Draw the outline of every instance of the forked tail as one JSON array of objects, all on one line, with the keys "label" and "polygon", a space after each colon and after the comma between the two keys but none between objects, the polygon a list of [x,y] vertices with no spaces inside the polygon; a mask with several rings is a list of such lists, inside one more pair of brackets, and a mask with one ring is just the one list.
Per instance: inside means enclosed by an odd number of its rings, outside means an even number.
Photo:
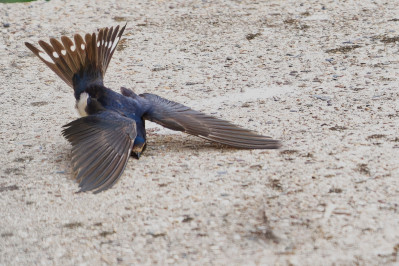
[{"label": "forked tail", "polygon": [[44,52],[27,42],[24,44],[37,56],[64,81],[70,86],[74,88],[76,94],[83,86],[87,86],[93,83],[98,83],[102,84],[103,79],[110,61],[118,43],[125,29],[126,25],[119,30],[119,24],[114,30],[113,27],[100,29],[98,33],[86,34],[84,38],[77,33],[74,37],[74,42],[69,38],[65,36],[61,36],[61,42],[54,38],[50,38],[50,44],[40,40],[39,45],[43,48]]}]

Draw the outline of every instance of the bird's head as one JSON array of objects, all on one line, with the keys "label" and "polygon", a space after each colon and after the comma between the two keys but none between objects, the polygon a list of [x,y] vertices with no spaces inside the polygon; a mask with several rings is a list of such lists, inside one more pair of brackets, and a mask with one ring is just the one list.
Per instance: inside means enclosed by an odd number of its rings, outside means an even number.
[{"label": "bird's head", "polygon": [[142,136],[137,136],[134,142],[134,144],[132,150],[132,155],[138,159],[139,159],[143,151],[145,150],[146,146],[146,142],[145,138],[141,137]]}]

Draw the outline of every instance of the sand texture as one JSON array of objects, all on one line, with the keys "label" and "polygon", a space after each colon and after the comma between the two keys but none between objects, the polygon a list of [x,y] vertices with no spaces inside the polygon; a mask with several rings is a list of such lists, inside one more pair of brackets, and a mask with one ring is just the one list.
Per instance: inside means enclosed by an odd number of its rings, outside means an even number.
[{"label": "sand texture", "polygon": [[[103,265],[176,264],[213,265],[394,265],[399,263],[399,103],[398,77],[399,71],[399,1],[331,1],[327,0],[279,1],[139,1],[70,1],[51,0],[19,4],[0,4],[0,103],[1,115],[0,138],[0,265]],[[148,148],[140,160],[130,159],[122,178],[113,188],[100,194],[76,193],[78,186],[72,178],[70,144],[61,136],[61,126],[77,118],[72,90],[25,47],[24,42],[96,31],[100,27],[124,24],[126,20],[127,28],[106,75],[106,85],[118,91],[122,85],[139,93],[151,92],[283,141],[281,150],[238,150],[210,143],[204,140],[148,125]]]}]

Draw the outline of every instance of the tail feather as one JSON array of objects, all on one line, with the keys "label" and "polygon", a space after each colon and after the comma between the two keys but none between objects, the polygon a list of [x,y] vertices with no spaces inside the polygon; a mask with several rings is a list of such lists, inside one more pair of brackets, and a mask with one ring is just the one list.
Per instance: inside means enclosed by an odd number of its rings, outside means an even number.
[{"label": "tail feather", "polygon": [[[64,52],[62,49],[61,52],[62,55],[66,54],[68,56],[71,67],[71,68],[75,74],[79,69],[81,64],[80,60],[76,51],[76,46],[72,40],[65,36],[63,36],[61,37],[62,45],[65,49]],[[73,47],[73,52],[72,50]]]},{"label": "tail feather", "polygon": [[86,34],[85,37],[85,41],[87,46],[86,50],[87,58],[88,63],[92,63],[91,64],[95,69],[96,65],[96,59],[95,55],[97,52],[96,45],[95,34],[93,33],[94,38],[93,39],[91,34]]},{"label": "tail feather", "polygon": [[63,57],[61,53],[57,53],[53,46],[43,41],[39,41],[39,44],[47,54],[52,60],[58,68],[60,73],[62,74],[65,79],[69,80],[69,77],[73,75],[73,73],[67,64]]},{"label": "tail feather", "polygon": [[[125,25],[120,31],[119,28],[119,24],[114,30],[112,26],[110,29],[107,28],[100,30],[99,36],[98,40],[99,40],[98,46],[100,45],[101,49],[102,59],[101,65],[102,63],[102,68],[106,70],[108,67],[110,60],[121,37],[125,28]],[[100,38],[100,34],[102,30],[103,31],[102,38]]]},{"label": "tail feather", "polygon": [[[100,29],[98,33],[86,34],[84,38],[80,34],[75,34],[74,41],[65,36],[61,36],[61,43],[58,39],[51,38],[49,43],[39,40],[39,44],[43,51],[39,49],[27,42],[25,44],[33,53],[62,79],[66,83],[75,89],[77,86],[84,87],[91,84],[82,84],[82,82],[88,83],[93,82],[102,82],[111,59],[117,45],[125,29],[126,25],[119,30],[120,26]],[[84,77],[84,81],[80,80],[74,78],[75,74]],[[98,73],[100,73],[101,80],[98,80]],[[79,84],[74,83],[79,82]]]},{"label": "tail feather", "polygon": [[58,64],[53,61],[52,57],[42,51],[38,49],[34,46],[29,43],[25,43],[25,44],[35,55],[39,57],[40,60],[44,63],[52,70],[65,82],[69,85],[72,86],[72,81],[69,81],[67,77],[65,77],[63,72],[61,70],[61,66],[57,65]]},{"label": "tail feather", "polygon": [[78,34],[75,34],[74,38],[75,44],[75,49],[77,57],[78,58],[80,63],[80,67],[85,65],[86,57],[86,50],[85,41],[84,41],[82,36]]},{"label": "tail feather", "polygon": [[51,37],[50,42],[54,49],[57,54],[60,55],[60,58],[63,63],[63,64],[70,72],[75,73],[77,72],[79,68],[77,64],[76,66],[71,57],[67,52],[64,46],[57,40]]},{"label": "tail feather", "polygon": [[[98,54],[99,52],[99,58],[103,59],[105,58],[104,54],[105,55],[106,48],[104,44],[105,43],[104,39],[106,38],[108,30],[108,28],[104,28],[100,30],[98,36],[98,42],[100,43],[99,48]],[[101,65],[102,67],[102,63],[101,61]]]},{"label": "tail feather", "polygon": [[[108,48],[111,41],[113,31],[113,27],[109,28],[106,35],[104,35],[104,57],[104,61],[103,65],[106,62],[109,56],[110,49]],[[107,67],[106,65],[105,67]]]}]

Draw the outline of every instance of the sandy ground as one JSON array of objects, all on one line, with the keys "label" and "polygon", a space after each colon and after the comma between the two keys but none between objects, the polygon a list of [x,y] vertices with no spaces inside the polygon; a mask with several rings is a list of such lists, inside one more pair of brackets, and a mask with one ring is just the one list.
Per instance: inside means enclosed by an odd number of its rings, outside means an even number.
[{"label": "sandy ground", "polygon": [[[399,99],[397,76],[399,72],[399,16],[398,1],[263,1],[136,1],[91,1],[85,6],[77,1],[50,0],[21,4],[0,4],[0,61],[1,155],[0,188],[0,265],[149,264],[356,265],[399,264]],[[139,93],[152,92],[282,140],[284,147],[276,151],[251,151],[226,148],[192,137],[149,126],[149,147],[140,160],[131,158],[120,182],[110,190],[97,195],[86,193],[76,194],[77,184],[71,179],[70,146],[61,135],[61,126],[78,117],[71,89],[25,48],[23,42],[95,31],[99,27],[128,23],[126,33],[112,61],[106,77],[106,85],[117,90],[124,85]]]}]

